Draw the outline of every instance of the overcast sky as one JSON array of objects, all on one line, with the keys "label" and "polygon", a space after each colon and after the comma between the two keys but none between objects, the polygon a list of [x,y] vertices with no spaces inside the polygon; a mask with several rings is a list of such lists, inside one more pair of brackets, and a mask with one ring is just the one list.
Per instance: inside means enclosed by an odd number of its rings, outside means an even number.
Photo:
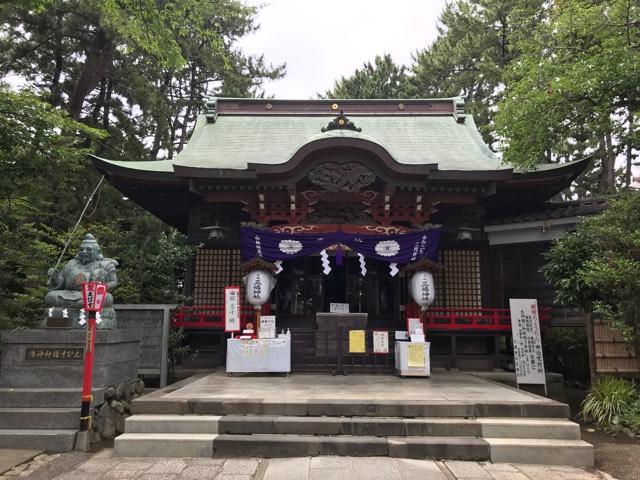
[{"label": "overcast sky", "polygon": [[257,18],[260,27],[258,31],[241,40],[240,45],[245,52],[255,54],[264,53],[266,61],[275,64],[286,63],[286,78],[266,83],[265,92],[278,98],[315,98],[317,93],[323,93],[332,87],[334,80],[351,74],[365,62],[374,60],[375,55],[390,53],[396,63],[407,65],[411,63],[412,54],[428,45],[435,39],[437,19],[447,0],[244,0],[245,4],[255,5],[266,4],[259,11]]}]

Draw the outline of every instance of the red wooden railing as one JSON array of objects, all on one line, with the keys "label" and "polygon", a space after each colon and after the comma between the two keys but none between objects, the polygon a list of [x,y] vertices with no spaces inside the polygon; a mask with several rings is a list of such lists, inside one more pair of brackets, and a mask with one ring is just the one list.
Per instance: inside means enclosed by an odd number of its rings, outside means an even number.
[{"label": "red wooden railing", "polygon": [[[421,318],[422,318],[425,332],[436,330],[454,330],[509,331],[511,327],[509,309],[501,308],[430,308],[421,317],[419,307],[414,304],[408,304],[405,310],[405,318]],[[224,306],[204,305],[202,306],[180,306],[174,312],[172,318],[172,325],[177,328],[181,327],[189,329],[215,329],[224,330]],[[255,321],[255,313],[253,307],[246,306],[241,308],[241,321],[243,328],[247,321]],[[551,307],[539,308],[541,322],[546,322],[550,320]],[[264,305],[261,314],[270,314],[270,305]]]},{"label": "red wooden railing", "polygon": [[[406,305],[405,314],[405,318],[421,318],[424,326],[424,331],[443,330],[473,330],[496,331],[507,331],[511,330],[511,324],[510,309],[504,308],[430,308],[421,316],[419,307],[414,303]],[[551,315],[551,307],[539,308],[540,322],[549,322]]]},{"label": "red wooden railing", "polygon": [[[206,329],[217,329],[224,330],[225,325],[224,320],[224,306],[214,305],[200,305],[198,306],[180,306],[174,310],[171,318],[173,327],[178,328],[197,329],[201,328]],[[248,321],[255,322],[256,317],[254,308],[251,306],[243,306],[241,309],[241,323],[242,329]],[[270,306],[265,304],[262,308],[261,313],[266,315],[270,313]]]}]

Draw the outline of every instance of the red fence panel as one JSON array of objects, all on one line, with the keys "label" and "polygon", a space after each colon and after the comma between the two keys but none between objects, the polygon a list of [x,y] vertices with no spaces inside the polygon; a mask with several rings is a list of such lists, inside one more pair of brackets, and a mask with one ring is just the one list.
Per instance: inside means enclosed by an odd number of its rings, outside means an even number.
[{"label": "red fence panel", "polygon": [[[421,318],[425,331],[434,330],[459,330],[466,331],[470,330],[493,331],[511,331],[510,309],[506,308],[429,308],[422,314],[417,304],[412,303],[405,306],[405,318]],[[551,307],[539,308],[541,322],[549,322],[551,315]]]},{"label": "red fence panel", "polygon": [[[174,328],[197,329],[217,329],[224,330],[224,306],[220,305],[199,305],[197,306],[180,306],[174,310],[172,317],[172,325]],[[243,329],[247,322],[255,322],[255,311],[253,307],[244,305],[241,309],[241,325]],[[261,313],[266,315],[270,314],[270,305],[263,305]]]},{"label": "red fence panel", "polygon": [[[480,331],[511,331],[510,309],[502,308],[429,308],[422,316],[419,307],[413,303],[405,306],[405,318],[421,318],[426,332],[435,330]],[[199,306],[180,306],[174,312],[172,318],[172,326],[176,328],[197,329],[215,329],[224,330],[224,307],[220,305],[201,305]],[[255,321],[255,310],[249,306],[244,306],[241,311],[241,322],[243,329],[248,321]],[[539,308],[541,322],[549,322],[551,315],[551,307]],[[270,304],[262,307],[262,314],[270,314]]]}]

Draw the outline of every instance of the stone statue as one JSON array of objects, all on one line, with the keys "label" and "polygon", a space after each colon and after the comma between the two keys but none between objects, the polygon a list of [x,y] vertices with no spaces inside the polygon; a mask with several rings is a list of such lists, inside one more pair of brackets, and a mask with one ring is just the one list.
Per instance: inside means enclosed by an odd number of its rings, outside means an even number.
[{"label": "stone statue", "polygon": [[[81,243],[77,255],[65,265],[61,271],[54,268],[49,269],[48,292],[45,298],[46,312],[46,318],[70,318],[72,327],[81,326],[77,323],[80,319],[83,305],[81,286],[83,282],[93,281],[106,283],[110,293],[118,284],[116,269],[118,264],[115,260],[103,257],[100,246],[92,234],[86,234]],[[98,324],[98,328],[111,328],[115,326],[115,312],[113,308],[113,294],[108,293],[105,299],[101,316],[102,322]]]}]

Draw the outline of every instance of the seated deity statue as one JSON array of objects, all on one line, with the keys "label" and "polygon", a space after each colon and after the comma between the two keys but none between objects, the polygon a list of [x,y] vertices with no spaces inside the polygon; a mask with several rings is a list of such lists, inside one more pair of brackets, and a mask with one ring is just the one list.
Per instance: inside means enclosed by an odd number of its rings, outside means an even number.
[{"label": "seated deity statue", "polygon": [[[116,273],[117,261],[103,257],[100,246],[92,234],[86,234],[81,243],[77,255],[71,260],[67,262],[61,271],[54,268],[48,270],[48,285],[49,291],[44,299],[47,307],[78,309],[83,309],[82,283],[92,281],[106,283],[110,292],[117,286],[118,282]],[[113,296],[108,293],[104,301],[103,308],[107,308],[113,306]]]}]

